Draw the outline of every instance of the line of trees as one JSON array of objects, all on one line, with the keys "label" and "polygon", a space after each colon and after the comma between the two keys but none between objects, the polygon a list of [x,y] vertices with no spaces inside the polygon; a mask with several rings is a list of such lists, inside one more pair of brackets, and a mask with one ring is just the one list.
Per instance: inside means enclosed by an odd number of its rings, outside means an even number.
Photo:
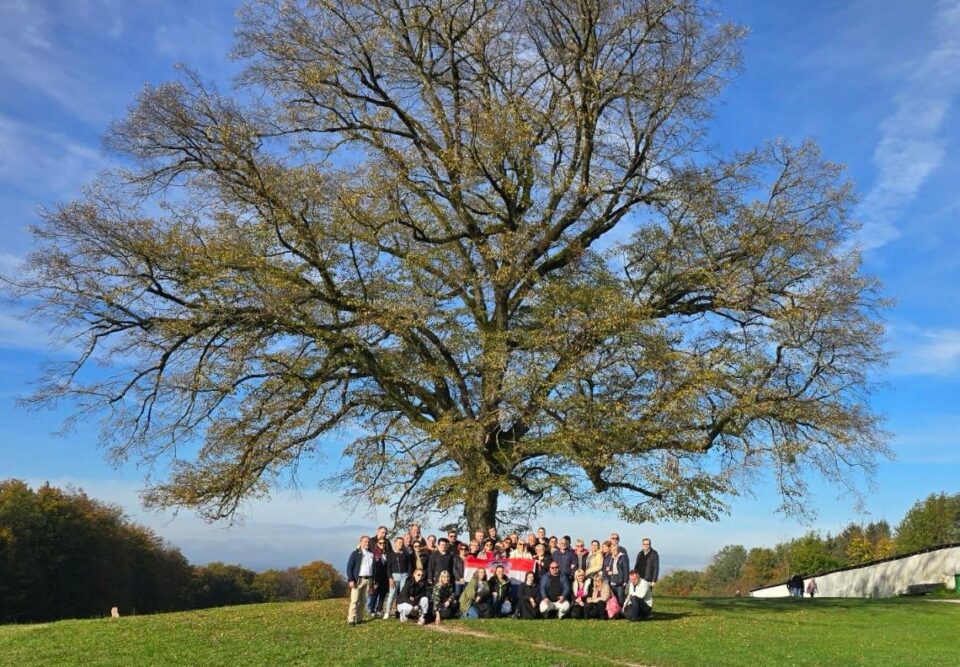
[{"label": "line of trees", "polygon": [[311,600],[345,595],[346,584],[332,565],[319,561],[282,571],[272,570],[258,573],[240,566],[213,563],[203,566],[191,566],[181,552],[148,529],[128,521],[119,507],[94,500],[79,490],[64,490],[46,484],[34,490],[20,480],[0,481],[0,622],[27,622],[106,615],[115,605],[124,613],[151,613],[257,602]]},{"label": "line of trees", "polygon": [[894,531],[885,520],[863,525],[852,523],[835,535],[810,532],[799,538],[777,544],[772,548],[758,547],[747,550],[743,545],[727,545],[714,555],[709,565],[703,570],[676,570],[658,581],[657,590],[662,594],[688,596],[726,596],[786,580],[793,573],[810,574],[857,564],[935,546],[960,542],[960,493],[952,495],[941,493],[932,495],[915,503]]}]

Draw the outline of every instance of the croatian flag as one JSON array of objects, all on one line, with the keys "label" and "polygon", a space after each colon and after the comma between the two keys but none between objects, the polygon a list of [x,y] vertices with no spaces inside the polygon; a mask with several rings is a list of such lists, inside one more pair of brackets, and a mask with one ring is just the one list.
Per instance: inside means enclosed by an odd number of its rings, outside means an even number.
[{"label": "croatian flag", "polygon": [[534,570],[534,559],[516,558],[497,558],[489,560],[472,556],[468,556],[465,560],[464,577],[468,582],[478,568],[485,568],[488,572],[488,577],[492,577],[496,567],[503,565],[506,573],[515,584],[523,584],[526,573]]}]

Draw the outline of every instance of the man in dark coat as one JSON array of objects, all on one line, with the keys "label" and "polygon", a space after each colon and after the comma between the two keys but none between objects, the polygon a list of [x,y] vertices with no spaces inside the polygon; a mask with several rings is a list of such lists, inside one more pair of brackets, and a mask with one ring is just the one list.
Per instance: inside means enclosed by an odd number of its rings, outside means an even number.
[{"label": "man in dark coat", "polygon": [[449,550],[450,544],[446,538],[440,538],[437,543],[437,550],[430,555],[427,571],[427,581],[430,586],[434,585],[438,580],[440,572],[445,570],[450,574],[451,582],[454,581],[453,574],[454,556]]},{"label": "man in dark coat", "polygon": [[358,547],[352,551],[349,556],[346,570],[347,574],[347,581],[350,592],[350,600],[348,610],[348,623],[352,626],[362,622],[362,612],[366,604],[368,592],[374,577],[374,553],[369,549],[370,537],[365,535],[360,538]]},{"label": "man in dark coat", "polygon": [[641,578],[648,582],[651,587],[654,587],[659,575],[659,555],[657,551],[651,548],[651,540],[648,538],[643,538],[642,543],[642,550],[637,556],[634,568],[637,571]]},{"label": "man in dark coat", "polygon": [[559,541],[558,549],[553,552],[551,556],[551,560],[559,564],[561,574],[567,577],[569,581],[573,581],[573,576],[576,569],[576,556],[574,552],[569,549],[569,543],[566,537],[562,537]]}]

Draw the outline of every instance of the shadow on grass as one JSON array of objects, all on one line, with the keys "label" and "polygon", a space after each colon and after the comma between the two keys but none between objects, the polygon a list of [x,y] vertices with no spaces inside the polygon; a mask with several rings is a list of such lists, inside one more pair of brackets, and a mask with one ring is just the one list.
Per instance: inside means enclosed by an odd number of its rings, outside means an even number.
[{"label": "shadow on grass", "polygon": [[805,598],[801,599],[793,598],[685,598],[689,601],[699,604],[706,610],[733,613],[741,612],[752,613],[760,611],[772,613],[818,610],[826,611],[831,610],[892,609],[915,605],[916,601],[912,599],[893,598],[873,599],[845,598]]},{"label": "shadow on grass", "polygon": [[653,611],[650,617],[643,622],[645,623],[661,621],[673,621],[688,617],[698,616],[697,614],[691,611],[679,612],[669,612]]}]

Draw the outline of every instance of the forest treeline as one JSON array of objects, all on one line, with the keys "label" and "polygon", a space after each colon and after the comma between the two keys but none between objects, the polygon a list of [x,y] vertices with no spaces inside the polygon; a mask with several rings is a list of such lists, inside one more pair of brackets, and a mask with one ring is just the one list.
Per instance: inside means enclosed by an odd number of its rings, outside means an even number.
[{"label": "forest treeline", "polygon": [[152,531],[129,521],[119,506],[102,503],[77,490],[56,488],[47,484],[35,490],[20,480],[0,481],[0,623],[44,621],[109,615],[111,608],[117,606],[121,614],[142,614],[259,602],[308,600],[344,596],[347,584],[333,566],[320,560],[290,569],[259,571],[217,562],[201,566],[191,565],[177,548],[166,543]]},{"label": "forest treeline", "polygon": [[688,596],[727,596],[739,593],[746,595],[751,589],[784,582],[793,574],[809,575],[947,544],[960,543],[960,493],[952,495],[941,493],[932,495],[915,503],[894,531],[886,521],[863,524],[851,523],[835,535],[828,534],[824,537],[814,530],[799,538],[780,543],[772,547],[756,547],[748,550],[742,545],[727,545],[715,554],[704,570],[676,570],[661,578],[657,585],[658,594]]}]

